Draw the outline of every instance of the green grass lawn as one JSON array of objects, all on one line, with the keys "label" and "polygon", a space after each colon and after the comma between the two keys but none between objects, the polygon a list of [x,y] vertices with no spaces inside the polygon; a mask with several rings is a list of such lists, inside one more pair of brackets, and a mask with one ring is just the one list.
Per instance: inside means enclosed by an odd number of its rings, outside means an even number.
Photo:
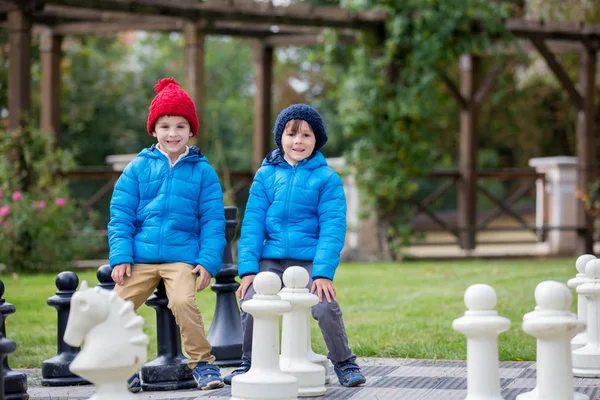
[{"label": "green grass lawn", "polygon": [[[574,259],[526,260],[378,263],[354,263],[341,265],[336,276],[335,284],[342,310],[351,347],[358,356],[423,358],[432,359],[465,359],[465,338],[451,328],[452,321],[464,313],[463,294],[469,285],[477,283],[491,284],[496,290],[498,297],[498,312],[512,321],[511,329],[499,337],[500,360],[535,360],[535,339],[524,334],[521,329],[522,316],[534,308],[533,291],[539,282],[550,279],[565,282],[576,274]],[[56,355],[56,311],[45,303],[57,291],[54,283],[55,275],[1,276],[6,286],[5,299],[17,307],[17,312],[7,318],[7,336],[17,342],[18,350],[8,358],[12,368],[39,368],[42,361]],[[138,311],[145,319],[145,331],[150,337],[149,360],[156,356],[155,313],[153,309],[144,306]],[[204,316],[206,326],[210,327],[215,305],[215,294],[208,289],[197,295],[197,302]],[[313,348],[318,352],[326,352],[320,331],[313,320],[312,330]],[[78,271],[78,277],[93,286],[97,283],[95,271]]]}]

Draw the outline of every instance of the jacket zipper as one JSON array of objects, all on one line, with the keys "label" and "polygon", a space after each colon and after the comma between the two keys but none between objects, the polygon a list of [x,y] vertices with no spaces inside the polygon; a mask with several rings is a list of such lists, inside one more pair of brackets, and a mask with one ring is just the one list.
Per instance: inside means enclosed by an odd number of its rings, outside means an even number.
[{"label": "jacket zipper", "polygon": [[289,245],[289,232],[287,228],[288,221],[289,203],[290,192],[293,187],[296,175],[296,167],[292,167],[292,177],[291,182],[287,189],[285,207],[284,214],[283,233],[284,231],[283,237],[285,242],[284,247],[287,255],[290,256]]}]

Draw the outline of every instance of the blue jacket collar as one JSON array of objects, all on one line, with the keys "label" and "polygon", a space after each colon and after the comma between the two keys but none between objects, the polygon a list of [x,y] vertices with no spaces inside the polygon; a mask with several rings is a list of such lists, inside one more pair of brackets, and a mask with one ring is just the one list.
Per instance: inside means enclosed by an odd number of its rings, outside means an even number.
[{"label": "blue jacket collar", "polygon": [[[286,166],[292,168],[292,166],[284,159],[283,152],[280,148],[276,148],[267,154],[267,155],[263,161],[262,166],[271,165],[275,165]],[[319,167],[328,165],[323,155],[319,151],[315,151],[312,156],[308,158],[303,160],[296,166],[307,169],[315,169]]]},{"label": "blue jacket collar", "polygon": [[[207,158],[201,153],[200,149],[196,146],[190,146],[188,155],[181,160],[187,162],[198,162],[202,161],[204,162],[208,162]],[[164,158],[164,156],[156,146],[154,143],[150,148],[146,148],[142,150],[139,154],[139,156],[150,158]]]}]

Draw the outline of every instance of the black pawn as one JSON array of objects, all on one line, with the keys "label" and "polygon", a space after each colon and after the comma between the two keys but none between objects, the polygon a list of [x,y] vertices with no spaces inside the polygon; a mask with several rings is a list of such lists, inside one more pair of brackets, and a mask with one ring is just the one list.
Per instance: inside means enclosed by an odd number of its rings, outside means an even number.
[{"label": "black pawn", "polygon": [[65,271],[58,274],[55,282],[58,290],[54,296],[48,298],[47,304],[56,309],[58,314],[57,333],[57,355],[50,359],[42,362],[42,385],[51,386],[64,386],[90,384],[89,382],[78,376],[72,373],[69,369],[70,364],[77,355],[80,349],[79,347],[73,347],[66,344],[63,339],[70,311],[70,307],[71,299],[77,288],[79,281],[77,275],[70,271]]},{"label": "black pawn", "polygon": [[[4,373],[3,364],[6,359],[7,355],[15,351],[16,350],[16,346],[15,342],[7,339],[0,333],[0,377],[3,377]],[[8,398],[5,395],[5,389],[6,391],[4,379],[0,379],[0,400],[4,400]],[[2,316],[0,316],[0,324],[4,325],[4,322]]]},{"label": "black pawn", "polygon": [[236,291],[240,285],[235,279],[238,274],[237,266],[233,262],[231,243],[235,236],[236,230],[238,224],[236,207],[230,206],[225,207],[227,245],[224,250],[221,270],[215,277],[215,282],[210,287],[216,294],[216,303],[214,317],[207,338],[212,346],[212,354],[216,357],[215,366],[239,366],[242,361],[242,343],[243,339],[240,312],[236,297]]},{"label": "black pawn", "polygon": [[114,288],[115,284],[111,276],[112,270],[108,264],[106,264],[99,267],[96,274],[99,283],[98,286],[107,290],[112,291]]},{"label": "black pawn", "polygon": [[164,283],[161,279],[154,294],[144,304],[155,309],[156,313],[157,345],[157,357],[143,366],[141,370],[142,390],[147,391],[164,391],[197,388],[197,384],[193,378],[192,372],[187,365],[187,358],[181,353],[181,340],[179,328],[172,313],[167,307],[168,301]]},{"label": "black pawn", "polygon": [[[0,375],[3,387],[0,391],[0,396],[4,395],[6,400],[28,400],[29,396],[27,393],[27,378],[25,374],[11,370],[8,364],[8,358],[6,355],[10,352],[5,352],[3,356],[0,349],[0,357],[4,358],[0,363]],[[4,322],[8,315],[15,313],[16,309],[14,305],[7,302],[3,297],[5,290],[5,284],[0,280],[0,338],[7,338],[6,328]],[[15,343],[7,339],[0,339],[5,341]]]}]

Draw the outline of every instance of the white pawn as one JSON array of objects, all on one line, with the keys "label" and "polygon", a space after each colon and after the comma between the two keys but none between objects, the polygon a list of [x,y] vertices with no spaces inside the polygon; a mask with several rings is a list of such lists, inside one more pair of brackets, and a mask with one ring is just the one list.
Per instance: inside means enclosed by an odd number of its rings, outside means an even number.
[{"label": "white pawn", "polygon": [[[585,324],[577,319],[575,315],[569,311],[572,299],[571,294],[567,286],[561,283],[553,281],[544,281],[537,285],[534,295],[538,309],[533,315],[527,313],[524,318],[522,326],[524,332],[537,338],[537,380],[536,390],[538,399],[568,400],[579,399],[581,395],[574,395],[570,342],[573,337],[585,328]],[[528,399],[531,392],[517,396],[517,400]]]},{"label": "white pawn", "polygon": [[[574,278],[570,279],[567,283],[569,287],[576,290],[578,286],[586,282],[588,278],[585,272],[586,264],[590,261],[596,259],[595,255],[585,254],[577,258],[576,263],[576,268],[578,272]],[[587,300],[583,294],[578,294],[577,299],[577,314],[579,319],[587,324]],[[575,350],[586,345],[587,341],[587,329],[575,336],[571,342],[571,349]]]},{"label": "white pawn", "polygon": [[510,328],[510,321],[497,313],[494,309],[497,302],[496,293],[491,286],[483,284],[476,284],[469,287],[464,294],[464,302],[468,309],[463,316],[453,321],[452,325],[455,330],[467,336],[467,393],[466,400],[502,400],[499,375],[499,365],[497,339],[498,335]]},{"label": "white pawn", "polygon": [[310,325],[310,317],[311,319],[310,312],[307,316],[308,322],[307,321],[308,327],[308,332],[307,337],[308,349],[307,358],[312,362],[320,365],[324,368],[325,372],[325,384],[330,384],[330,378],[327,372],[329,365],[329,359],[325,356],[321,354],[315,353],[312,348],[311,334]]},{"label": "white pawn", "polygon": [[281,281],[277,274],[270,272],[260,272],[254,280],[253,285],[256,293],[251,300],[242,303],[242,309],[252,315],[254,320],[252,347],[252,365],[248,373],[237,375],[232,379],[231,400],[297,400],[298,388],[298,382],[296,378],[281,371],[279,365],[279,319],[282,314],[291,310],[290,303],[281,299],[277,294],[281,287]]},{"label": "white pawn", "polygon": [[585,296],[587,303],[587,341],[586,345],[573,351],[573,374],[578,377],[600,377],[600,331],[598,325],[600,323],[598,313],[600,310],[600,260],[594,259],[587,263],[585,271],[588,279],[586,282],[577,287],[577,293]]},{"label": "white pawn", "polygon": [[306,287],[309,281],[308,271],[301,267],[288,267],[283,274],[284,287],[279,293],[281,298],[290,302],[293,310],[283,315],[282,332],[282,344],[280,360],[280,367],[283,372],[293,375],[298,379],[298,397],[322,396],[326,393],[325,382],[326,372],[323,366],[311,362],[308,358],[308,336],[310,328],[308,317],[312,306],[318,303],[318,296],[311,294]]},{"label": "white pawn", "polygon": [[[533,390],[528,392],[522,393],[517,396],[517,400],[538,400],[538,394],[537,383]],[[535,306],[534,311],[528,313],[523,316],[523,321],[529,320],[531,318],[535,318],[538,314],[539,306]],[[574,400],[589,400],[589,397],[582,393],[574,391]]]}]

